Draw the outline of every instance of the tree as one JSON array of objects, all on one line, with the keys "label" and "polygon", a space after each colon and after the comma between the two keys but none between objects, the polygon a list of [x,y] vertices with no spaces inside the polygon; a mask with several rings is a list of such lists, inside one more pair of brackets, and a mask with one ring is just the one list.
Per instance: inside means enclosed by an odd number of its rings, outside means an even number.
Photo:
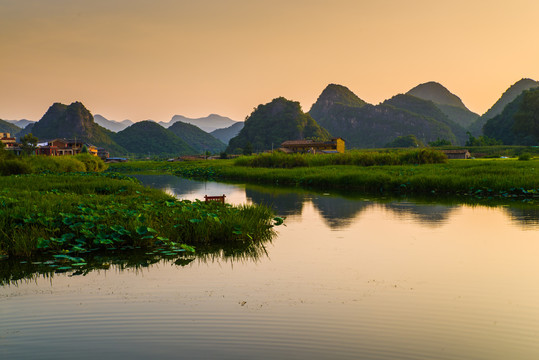
[{"label": "tree", "polygon": [[449,146],[453,145],[452,144],[451,142],[445,139],[436,138],[438,139],[435,141],[430,142],[427,144],[431,147]]},{"label": "tree", "polygon": [[88,149],[86,145],[83,145],[81,151],[82,154],[87,154],[89,153]]},{"label": "tree", "polygon": [[484,136],[480,136],[476,138],[469,132],[465,133],[469,136],[469,139],[466,141],[465,146],[488,146],[501,145],[504,143],[500,140],[498,140],[494,138],[491,138],[485,135]]},{"label": "tree", "polygon": [[385,146],[386,147],[398,147],[402,148],[411,147],[416,147],[423,146],[423,144],[417,139],[415,135],[412,134],[404,136],[400,136],[396,138]]},{"label": "tree", "polygon": [[243,155],[251,155],[253,151],[253,147],[251,143],[251,142],[248,141],[243,149]]},{"label": "tree", "polygon": [[23,152],[27,155],[34,153],[37,146],[38,138],[32,135],[34,134],[30,133],[20,138],[21,144],[21,148]]}]

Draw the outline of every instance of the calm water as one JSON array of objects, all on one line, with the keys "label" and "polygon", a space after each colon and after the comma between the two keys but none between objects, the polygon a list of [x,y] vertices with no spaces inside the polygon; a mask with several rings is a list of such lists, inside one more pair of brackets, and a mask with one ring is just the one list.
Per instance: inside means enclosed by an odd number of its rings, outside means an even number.
[{"label": "calm water", "polygon": [[286,226],[278,227],[278,236],[266,246],[266,254],[256,259],[198,258],[184,267],[163,261],[145,268],[121,270],[116,266],[77,277],[69,273],[20,281],[0,287],[0,359],[184,358],[192,359],[539,359],[539,211],[534,208],[490,207],[420,203],[362,198],[350,199],[324,194],[273,189],[251,186],[196,182],[169,176],[142,176],[143,181],[187,199],[226,194],[228,203],[270,203],[279,214],[286,216]]}]

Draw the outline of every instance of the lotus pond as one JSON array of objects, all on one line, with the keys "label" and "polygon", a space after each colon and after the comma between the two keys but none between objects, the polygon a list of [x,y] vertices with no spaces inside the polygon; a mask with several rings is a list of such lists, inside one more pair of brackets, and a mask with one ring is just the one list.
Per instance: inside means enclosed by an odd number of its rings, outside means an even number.
[{"label": "lotus pond", "polygon": [[257,246],[212,246],[178,255],[165,249],[93,252],[86,257],[87,268],[52,272],[38,259],[22,263],[11,258],[0,260],[2,284],[0,288],[0,359],[125,358],[256,359],[536,359],[539,355],[539,285],[536,278],[539,271],[539,211],[536,205],[520,201],[499,205],[399,198],[377,198],[351,194],[341,195],[297,189],[193,181],[167,175],[138,175],[141,181],[191,203],[208,195],[226,195],[227,202],[233,204],[267,204],[286,221],[275,229],[278,235],[260,241]]}]

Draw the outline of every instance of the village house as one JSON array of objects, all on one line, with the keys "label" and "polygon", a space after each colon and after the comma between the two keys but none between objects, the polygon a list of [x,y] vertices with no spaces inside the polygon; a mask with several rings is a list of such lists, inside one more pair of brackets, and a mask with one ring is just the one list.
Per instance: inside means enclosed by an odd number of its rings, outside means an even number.
[{"label": "village house", "polygon": [[334,138],[329,141],[300,140],[291,140],[283,142],[279,150],[288,153],[314,153],[312,154],[321,153],[344,153],[345,149],[345,141],[341,138]]},{"label": "village house", "polygon": [[12,137],[10,133],[0,133],[0,141],[4,144],[6,149],[10,148],[15,147],[17,146],[16,139],[13,137]]},{"label": "village house", "polygon": [[79,154],[84,146],[86,146],[88,153],[94,156],[98,156],[98,149],[96,146],[84,143],[80,141],[74,140],[62,139],[55,139],[38,145],[36,149],[36,155],[58,156],[67,155],[74,155]]},{"label": "village house", "polygon": [[448,159],[469,159],[472,157],[471,156],[470,152],[466,149],[461,149],[463,150],[440,150],[447,155]]}]

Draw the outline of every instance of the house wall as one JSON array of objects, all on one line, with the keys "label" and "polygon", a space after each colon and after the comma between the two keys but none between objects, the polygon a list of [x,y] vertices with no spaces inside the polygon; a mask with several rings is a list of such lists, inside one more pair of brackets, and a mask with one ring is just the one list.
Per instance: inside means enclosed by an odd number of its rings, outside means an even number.
[{"label": "house wall", "polygon": [[344,153],[345,151],[345,143],[343,139],[337,138],[336,141],[336,150],[340,153]]}]

